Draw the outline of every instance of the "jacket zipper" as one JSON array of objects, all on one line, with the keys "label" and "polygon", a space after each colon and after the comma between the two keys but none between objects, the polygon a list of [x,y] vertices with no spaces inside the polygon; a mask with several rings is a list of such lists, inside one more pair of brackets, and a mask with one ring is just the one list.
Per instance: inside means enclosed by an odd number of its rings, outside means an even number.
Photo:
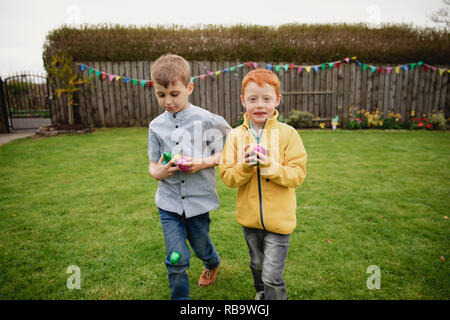
[{"label": "jacket zipper", "polygon": [[[266,230],[266,228],[264,222],[263,207],[262,190],[261,177],[260,172],[260,168],[261,167],[257,166],[258,188],[259,200],[260,213],[260,216],[261,224],[264,230]],[[267,122],[267,119],[266,119],[263,126],[259,136],[261,137],[264,129]],[[258,143],[260,142],[258,141],[257,141]]]},{"label": "jacket zipper", "polygon": [[259,200],[260,212],[260,216],[261,224],[264,230],[266,230],[264,222],[263,211],[262,193],[261,179],[260,170],[258,166],[257,168],[258,186]]}]

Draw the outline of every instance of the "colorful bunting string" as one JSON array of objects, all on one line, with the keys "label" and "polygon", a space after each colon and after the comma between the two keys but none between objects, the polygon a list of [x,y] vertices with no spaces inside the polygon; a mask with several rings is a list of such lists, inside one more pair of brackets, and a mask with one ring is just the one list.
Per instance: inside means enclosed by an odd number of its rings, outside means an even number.
[{"label": "colorful bunting string", "polygon": [[[450,69],[444,68],[439,68],[426,64],[421,61],[403,64],[392,67],[380,67],[366,64],[358,60],[356,56],[351,58],[347,57],[341,60],[314,65],[305,66],[305,65],[288,64],[278,65],[267,64],[266,68],[278,73],[281,70],[287,71],[296,69],[299,75],[304,70],[309,73],[312,70],[319,73],[319,70],[332,69],[337,66],[338,70],[343,62],[348,64],[353,61],[365,72],[368,68],[372,74],[377,71],[381,73],[385,72],[389,75],[394,70],[396,74],[399,74],[401,68],[406,71],[412,70],[416,67],[422,67],[425,72],[430,69],[433,71],[439,71],[440,76],[443,76],[444,72],[450,73]],[[92,76],[95,72],[95,77],[101,77],[101,79],[108,79],[109,82],[122,80],[126,83],[130,82],[134,85],[141,84],[142,87],[148,86],[153,87],[153,81],[146,79],[132,79],[124,75],[118,75],[105,72],[78,62],[81,71],[88,70],[89,76]],[[196,79],[204,80],[207,77],[216,77],[222,74],[239,70],[245,66],[256,69],[260,65],[256,62],[246,62],[225,69],[216,71],[206,70],[206,73],[191,77],[191,83]]]},{"label": "colorful bunting string", "polygon": [[130,80],[133,85],[141,84],[142,87],[145,87],[146,85],[153,86],[153,82],[151,80],[143,79],[138,79],[130,78],[124,75],[111,74],[86,65],[81,63],[76,63],[80,66],[80,70],[83,71],[88,70],[89,76],[92,76],[95,72],[95,77],[101,77],[102,80],[107,79],[109,80],[109,82],[122,80],[126,83],[130,83]]}]

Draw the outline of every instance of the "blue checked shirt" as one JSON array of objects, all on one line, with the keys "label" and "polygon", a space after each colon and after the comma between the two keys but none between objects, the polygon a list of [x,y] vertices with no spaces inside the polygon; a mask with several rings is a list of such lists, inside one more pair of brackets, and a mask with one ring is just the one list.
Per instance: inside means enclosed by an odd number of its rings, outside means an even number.
[{"label": "blue checked shirt", "polygon": [[[173,154],[179,154],[196,158],[204,158],[209,157],[216,152],[222,152],[227,132],[231,128],[224,118],[192,104],[186,109],[181,111],[176,114],[172,114],[166,111],[149,123],[148,146],[148,155],[150,161],[158,162],[163,153],[169,151]],[[159,181],[154,203],[160,208],[181,215],[184,213],[189,218],[217,209],[220,205],[216,189],[216,180],[215,167],[201,170],[193,174],[177,171],[173,176]]]}]

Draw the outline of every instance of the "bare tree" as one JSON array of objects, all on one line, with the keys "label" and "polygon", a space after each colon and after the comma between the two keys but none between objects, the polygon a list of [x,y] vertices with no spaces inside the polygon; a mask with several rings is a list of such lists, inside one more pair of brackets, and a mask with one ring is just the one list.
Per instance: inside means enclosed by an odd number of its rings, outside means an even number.
[{"label": "bare tree", "polygon": [[450,0],[443,0],[443,2],[446,6],[439,9],[431,14],[430,19],[434,22],[444,26],[447,30],[450,26],[450,11],[449,13]]}]

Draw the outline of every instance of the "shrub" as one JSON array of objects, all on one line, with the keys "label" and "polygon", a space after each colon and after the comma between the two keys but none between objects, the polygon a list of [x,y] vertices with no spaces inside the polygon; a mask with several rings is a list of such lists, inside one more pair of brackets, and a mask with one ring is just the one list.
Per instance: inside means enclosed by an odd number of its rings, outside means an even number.
[{"label": "shrub", "polygon": [[430,28],[417,28],[407,25],[383,25],[378,29],[371,28],[364,24],[287,24],[279,26],[237,25],[230,26],[214,25],[187,27],[174,25],[151,27],[107,25],[83,25],[78,28],[63,26],[48,33],[44,46],[44,57],[45,65],[49,64],[52,56],[64,53],[70,55],[77,61],[153,61],[161,55],[170,52],[181,55],[189,61],[251,61],[313,63],[318,63],[356,56],[361,60],[373,63],[397,64],[421,60],[431,64],[450,64],[450,38],[447,32]]},{"label": "shrub", "polygon": [[374,113],[365,112],[364,115],[367,120],[367,127],[370,128],[382,128],[384,124],[384,120],[382,116],[383,115],[380,115],[378,110]]},{"label": "shrub", "polygon": [[287,123],[295,128],[303,128],[312,127],[312,120],[314,119],[314,115],[308,112],[304,111],[295,110],[291,110],[290,114],[287,120]]},{"label": "shrub", "polygon": [[356,107],[350,107],[349,110],[349,114],[347,118],[344,122],[344,128],[352,130],[356,129],[360,129],[367,128],[367,121],[364,110],[360,110]]},{"label": "shrub", "polygon": [[[443,112],[441,111],[437,112],[439,113],[433,113],[429,115],[427,126],[427,129],[442,130],[446,130],[447,128],[446,120]],[[428,126],[431,125],[431,127]]]},{"label": "shrub", "polygon": [[402,127],[402,125],[400,121],[401,120],[401,116],[399,113],[395,114],[392,112],[390,112],[387,116],[383,117],[383,123],[382,128],[385,129],[401,129]]},{"label": "shrub", "polygon": [[413,130],[418,128],[418,123],[415,112],[413,109],[410,114],[408,120],[407,118],[403,124],[403,128],[406,129]]},{"label": "shrub", "polygon": [[92,80],[90,79],[86,80],[81,78],[80,74],[74,73],[73,66],[73,58],[69,56],[63,54],[60,56],[53,56],[51,60],[50,65],[47,67],[50,81],[54,83],[57,87],[56,91],[58,99],[61,95],[65,95],[68,112],[68,120],[70,125],[73,125],[75,120],[74,117],[73,106],[75,105],[74,101],[74,97],[75,93],[79,91],[82,85],[87,84]]},{"label": "shrub", "polygon": [[445,118],[443,111],[438,111],[437,114],[434,110],[430,113],[428,115],[424,114],[421,117],[417,115],[413,109],[408,118],[403,125],[403,128],[408,129],[417,129],[440,130],[448,130],[447,120]]}]

